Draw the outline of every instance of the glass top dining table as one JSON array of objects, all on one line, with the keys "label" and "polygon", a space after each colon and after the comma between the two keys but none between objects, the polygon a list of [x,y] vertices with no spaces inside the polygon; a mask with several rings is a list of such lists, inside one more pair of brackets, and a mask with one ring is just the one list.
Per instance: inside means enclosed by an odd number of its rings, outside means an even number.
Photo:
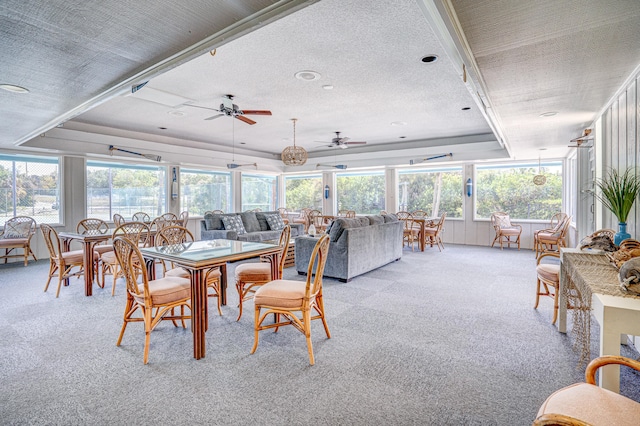
[{"label": "glass top dining table", "polygon": [[194,344],[194,358],[199,359],[205,357],[206,349],[205,333],[208,325],[208,302],[206,276],[209,270],[217,267],[221,268],[220,296],[222,304],[226,304],[226,289],[227,285],[226,268],[226,263],[256,257],[261,257],[271,262],[271,272],[273,277],[279,277],[278,262],[280,247],[276,244],[219,239],[213,239],[164,246],[141,248],[140,250],[145,259],[149,279],[155,279],[155,259],[169,261],[182,267],[190,273],[191,294],[192,325]]}]

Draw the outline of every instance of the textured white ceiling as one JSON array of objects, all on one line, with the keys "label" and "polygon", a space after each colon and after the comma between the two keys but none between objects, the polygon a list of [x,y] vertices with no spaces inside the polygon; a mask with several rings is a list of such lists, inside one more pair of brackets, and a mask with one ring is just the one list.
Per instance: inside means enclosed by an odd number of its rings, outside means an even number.
[{"label": "textured white ceiling", "polygon": [[[541,148],[548,148],[542,157],[560,157],[568,153],[567,142],[580,134],[640,62],[640,1],[546,0],[531,2],[503,0],[337,0],[225,1],[185,0],[178,3],[162,0],[133,4],[119,0],[49,2],[6,0],[0,3],[0,82],[30,87],[29,96],[0,91],[0,147],[9,148],[45,131],[50,138],[34,138],[18,148],[38,147],[80,154],[104,153],[110,137],[88,137],[89,132],[113,136],[139,149],[162,152],[173,161],[215,165],[223,164],[231,151],[234,130],[236,153],[273,160],[292,139],[291,117],[298,118],[297,141],[316,158],[339,156],[358,165],[406,163],[406,157],[455,150],[457,160],[505,158],[478,101],[483,98],[516,159],[537,159]],[[180,104],[186,103],[217,108],[223,94],[232,93],[241,109],[271,109],[273,116],[250,116],[258,123],[253,126],[225,117],[210,121],[203,119],[216,113]],[[470,58],[449,50],[443,27],[459,46],[467,42],[479,73],[479,87],[463,83],[461,56],[471,70]],[[336,151],[314,141],[330,141],[335,130],[354,140],[367,140],[367,146]],[[150,80],[137,96],[113,96],[142,81],[132,77],[145,71]],[[178,97],[179,101],[156,103],[141,99],[159,91]],[[308,69],[321,73],[321,80],[308,82],[293,78],[295,72]],[[419,60],[426,54],[438,54],[439,61],[426,65]],[[46,130],[75,115],[62,129]],[[538,114],[557,110],[558,116],[542,119]],[[215,57],[207,52],[212,45],[218,47]],[[396,121],[406,122],[406,126],[391,126]],[[321,89],[326,83],[334,86],[333,90]]]}]

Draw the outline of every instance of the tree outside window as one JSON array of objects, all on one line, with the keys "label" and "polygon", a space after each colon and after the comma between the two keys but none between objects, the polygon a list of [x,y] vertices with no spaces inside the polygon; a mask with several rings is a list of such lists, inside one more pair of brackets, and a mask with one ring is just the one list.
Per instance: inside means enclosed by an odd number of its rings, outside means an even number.
[{"label": "tree outside window", "polygon": [[0,155],[0,222],[4,222],[15,216],[29,216],[33,218],[39,223],[60,223],[60,194],[59,159],[52,157],[39,157]]},{"label": "tree outside window", "polygon": [[[550,220],[554,214],[562,211],[562,163],[558,162],[541,163],[539,174],[538,164],[529,164],[517,166],[482,166],[476,168],[476,218],[488,219],[493,212],[500,211],[508,213],[512,219]],[[538,186],[533,183],[533,177],[538,174],[546,176],[546,184]]]},{"label": "tree outside window", "polygon": [[275,176],[263,175],[248,175],[242,174],[242,211],[253,210],[258,208],[264,211],[271,211],[276,209],[277,193],[277,181]]},{"label": "tree outside window", "polygon": [[322,175],[308,175],[304,176],[285,176],[286,208],[290,211],[299,211],[304,208],[309,208],[318,210],[322,210]]},{"label": "tree outside window", "polygon": [[398,172],[399,200],[398,211],[410,211],[423,210],[431,217],[436,217],[446,212],[448,218],[463,218],[463,185],[462,168],[449,168],[445,169],[411,170]]},{"label": "tree outside window", "polygon": [[343,210],[354,210],[358,214],[379,214],[381,210],[385,210],[385,177],[384,172],[369,172],[367,173],[340,173],[336,175],[337,190],[336,188],[337,205],[338,211]]},{"label": "tree outside window", "polygon": [[87,217],[99,218],[105,220],[110,220],[115,212],[129,219],[136,212],[145,212],[153,218],[166,212],[166,171],[165,167],[129,165],[110,163],[87,162]]},{"label": "tree outside window", "polygon": [[231,174],[227,172],[213,172],[198,170],[181,169],[180,174],[181,196],[181,211],[187,211],[192,215],[203,215],[206,211],[215,210],[221,210],[225,212],[229,212],[231,204]]}]

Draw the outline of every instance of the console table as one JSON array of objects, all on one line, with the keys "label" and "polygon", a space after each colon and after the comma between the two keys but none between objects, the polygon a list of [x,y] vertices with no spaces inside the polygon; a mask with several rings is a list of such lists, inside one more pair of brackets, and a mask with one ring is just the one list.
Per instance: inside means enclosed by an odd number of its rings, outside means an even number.
[{"label": "console table", "polygon": [[[573,328],[581,354],[581,361],[588,362],[590,357],[590,329],[591,311],[600,326],[600,355],[620,355],[620,343],[626,343],[626,334],[640,336],[640,297],[625,293],[620,287],[618,281],[618,272],[605,255],[588,253],[575,249],[562,248],[561,254],[558,331],[566,333],[567,307],[568,303],[573,311]],[[620,371],[618,365],[609,365],[602,368],[599,377],[599,386],[615,392],[619,392],[620,382]]]}]

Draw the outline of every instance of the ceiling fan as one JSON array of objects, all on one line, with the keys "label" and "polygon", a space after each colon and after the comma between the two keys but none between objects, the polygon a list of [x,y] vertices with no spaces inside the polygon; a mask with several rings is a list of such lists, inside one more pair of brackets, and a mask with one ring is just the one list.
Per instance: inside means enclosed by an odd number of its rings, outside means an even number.
[{"label": "ceiling fan", "polygon": [[568,145],[568,147],[575,148],[588,148],[593,146],[591,142],[594,138],[591,134],[591,129],[585,129],[582,136],[577,138],[571,139],[570,142],[573,145]]},{"label": "ceiling fan", "polygon": [[[362,145],[368,143],[365,141],[352,141],[347,137],[340,137],[340,131],[335,131],[336,137],[332,139],[328,147],[338,147],[342,149],[345,149],[349,147],[349,145]],[[315,141],[318,143],[326,143],[328,142],[322,141]]]},{"label": "ceiling fan", "polygon": [[241,110],[237,105],[233,103],[233,95],[227,94],[224,97],[218,109],[189,104],[184,105],[216,111],[220,113],[206,118],[204,120],[212,120],[224,116],[230,116],[251,125],[255,124],[257,123],[244,115],[272,115],[271,111],[267,110]]}]

